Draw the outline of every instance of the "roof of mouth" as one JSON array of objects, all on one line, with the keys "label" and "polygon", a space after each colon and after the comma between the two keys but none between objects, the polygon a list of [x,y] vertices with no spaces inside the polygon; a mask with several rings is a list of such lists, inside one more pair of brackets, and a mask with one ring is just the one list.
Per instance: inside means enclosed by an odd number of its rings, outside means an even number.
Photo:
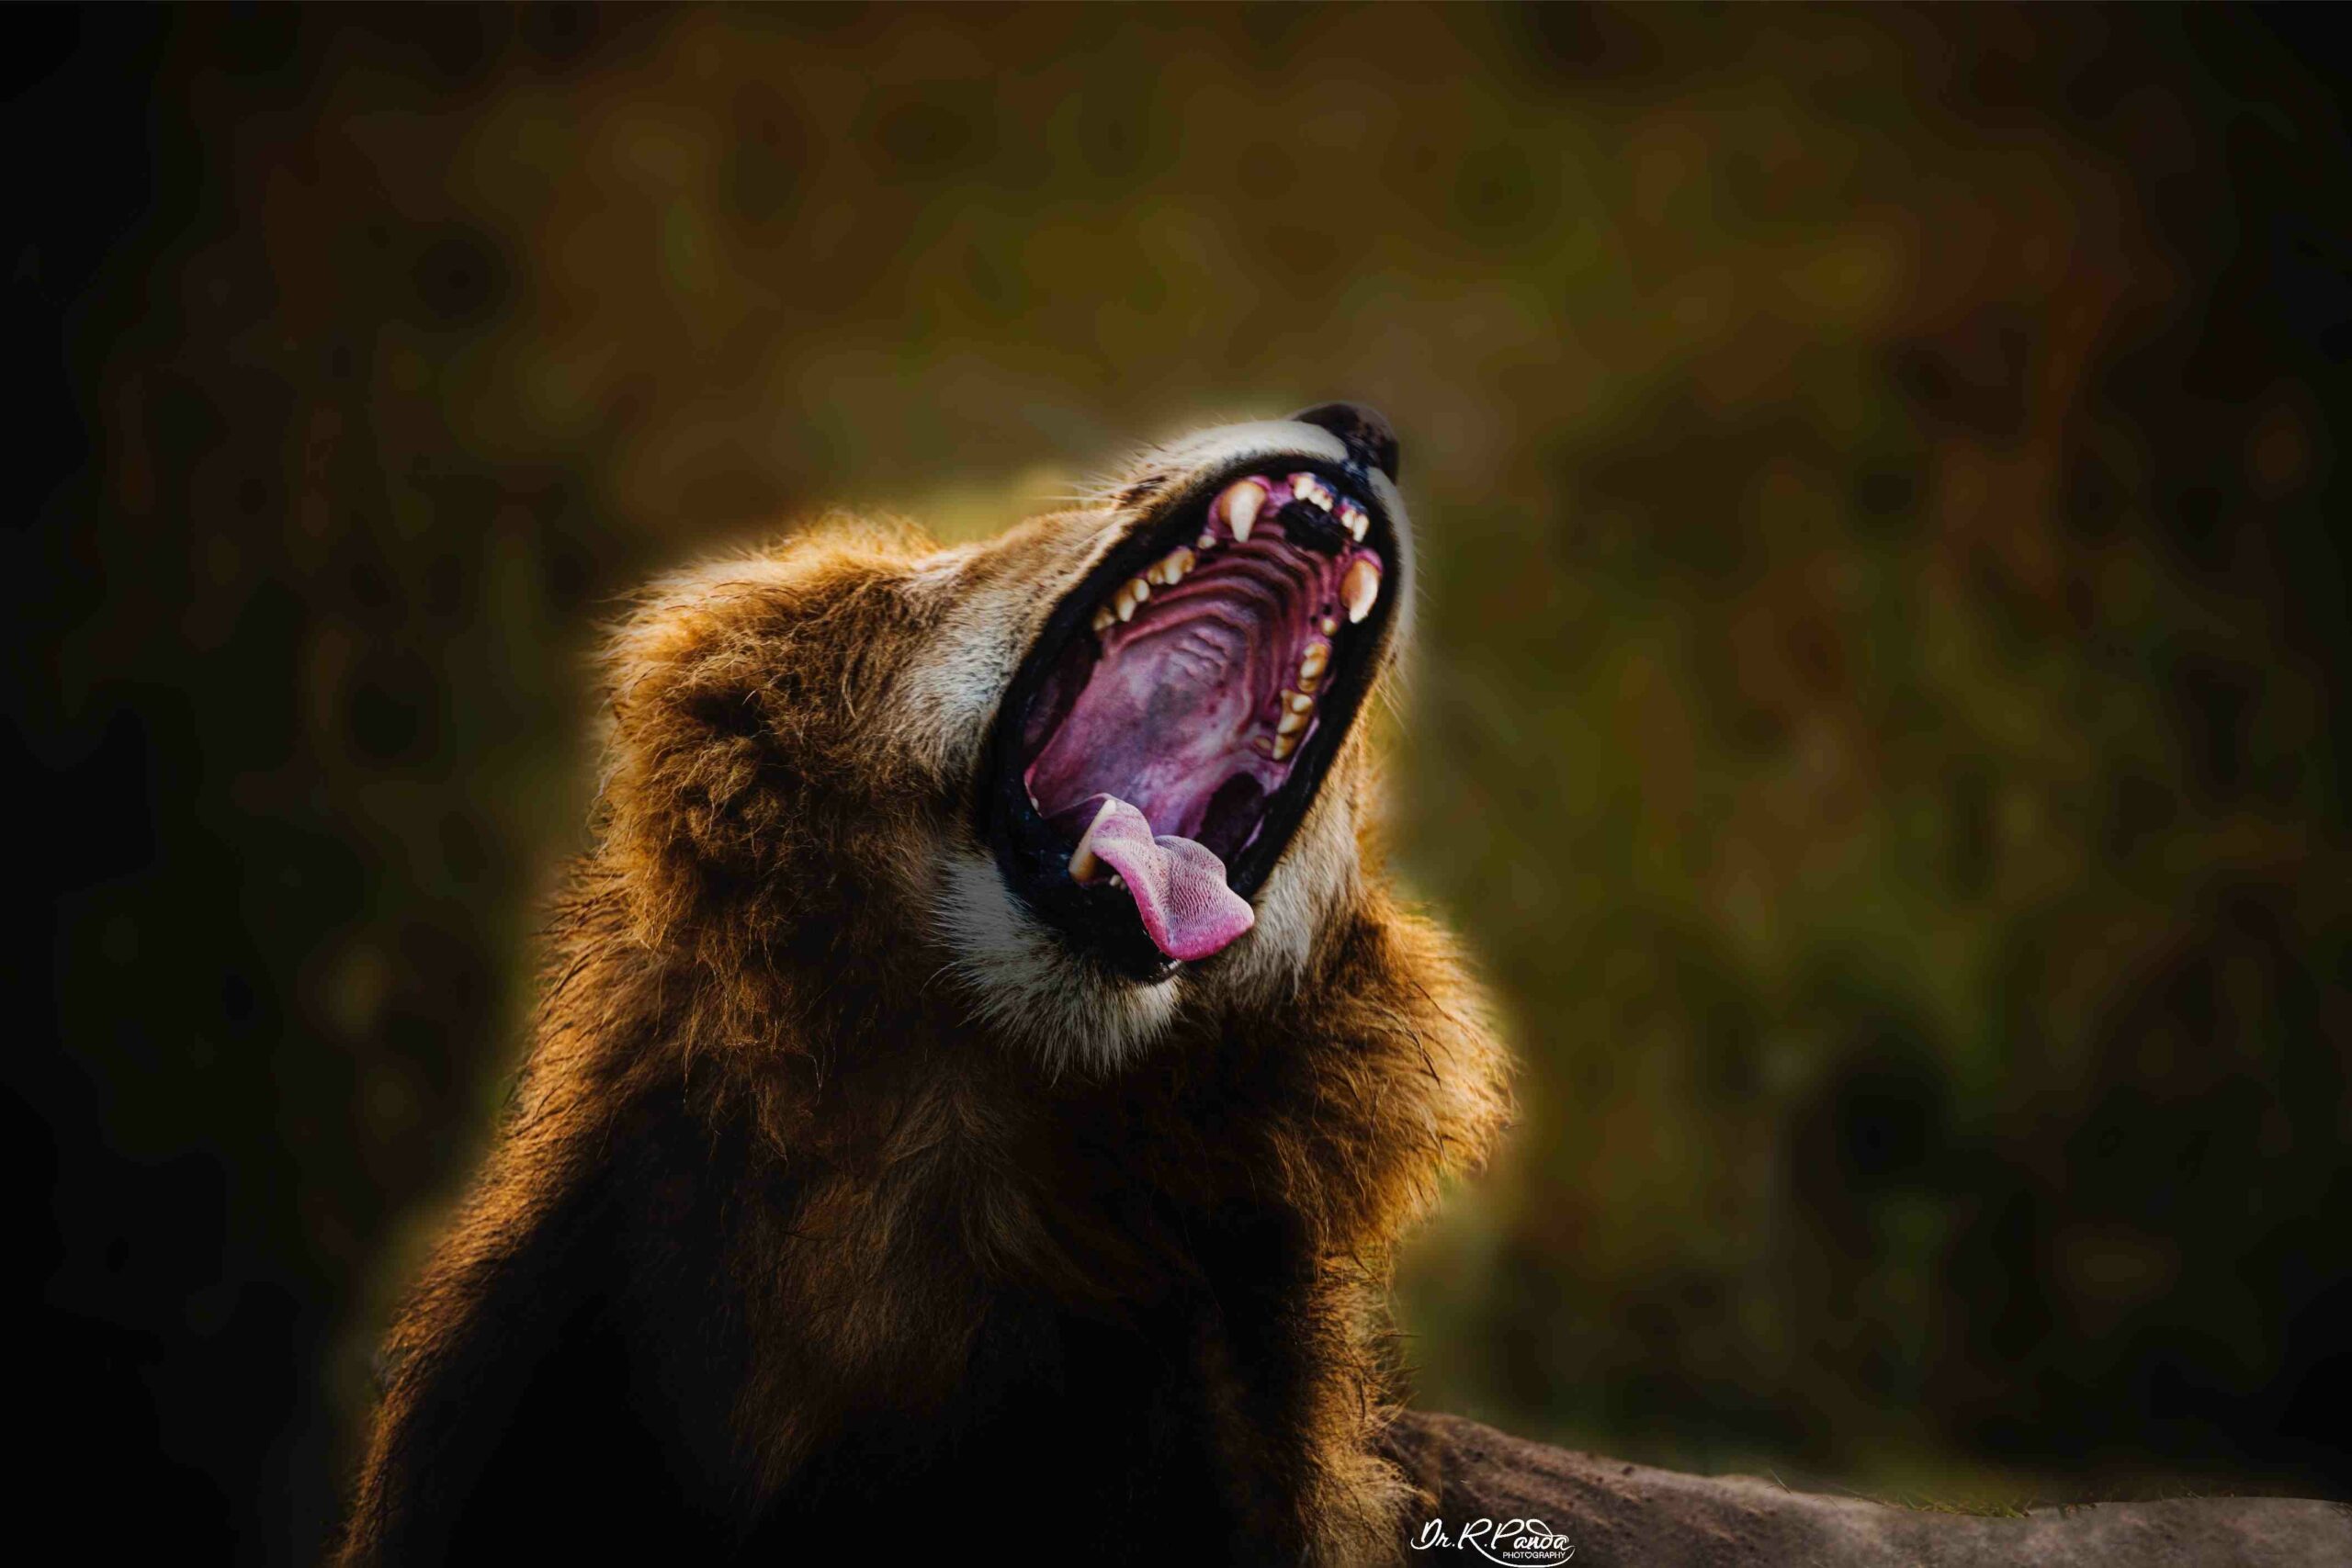
[{"label": "roof of mouth", "polygon": [[[1029,734],[1024,783],[1037,808],[1050,817],[1099,792],[1135,803],[1158,832],[1196,838],[1214,826],[1210,847],[1226,855],[1240,849],[1238,808],[1259,805],[1283,783],[1296,752],[1321,722],[1316,699],[1345,646],[1341,629],[1360,624],[1379,592],[1379,552],[1355,538],[1365,530],[1363,509],[1312,475],[1244,477],[1218,495],[1192,545],[1178,545],[1113,591],[1091,618],[1091,638],[1075,638],[1065,655],[1063,705]],[[1328,528],[1348,536],[1317,550],[1291,542],[1301,529]]]}]

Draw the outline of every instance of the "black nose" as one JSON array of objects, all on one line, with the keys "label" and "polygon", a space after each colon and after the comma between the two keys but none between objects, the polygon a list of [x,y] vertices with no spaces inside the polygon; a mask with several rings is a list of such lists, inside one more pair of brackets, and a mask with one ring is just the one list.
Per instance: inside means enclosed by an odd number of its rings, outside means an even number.
[{"label": "black nose", "polygon": [[1292,420],[1321,427],[1339,436],[1357,460],[1385,473],[1393,481],[1398,478],[1399,450],[1396,435],[1386,419],[1376,411],[1363,405],[1341,401],[1315,406],[1294,414]]}]

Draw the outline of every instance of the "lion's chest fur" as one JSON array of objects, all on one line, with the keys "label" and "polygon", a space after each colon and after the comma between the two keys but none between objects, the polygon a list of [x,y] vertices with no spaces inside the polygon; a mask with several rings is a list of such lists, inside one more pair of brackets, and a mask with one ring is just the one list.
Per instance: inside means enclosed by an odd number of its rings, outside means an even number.
[{"label": "lion's chest fur", "polygon": [[[840,1100],[872,1119],[816,1141],[869,1154],[837,1167],[775,1155],[773,1180],[714,1191],[707,1211],[727,1227],[717,1276],[744,1281],[752,1373],[741,1381],[734,1421],[775,1483],[760,1509],[755,1544],[848,1550],[914,1505],[944,1517],[1012,1522],[1022,1506],[1035,1509],[1057,1560],[1081,1542],[1118,1557],[1136,1530],[1183,1559],[1218,1561],[1306,1547],[1295,1499],[1316,1467],[1330,1378],[1324,1304],[1333,1286],[1295,1211],[1272,1192],[1251,1193],[1244,1163],[1213,1153],[1224,1127],[1207,1111],[1208,1084],[1109,1085],[1043,1093],[1009,1104],[987,1074],[949,1071],[893,1084],[847,1082]],[[786,1268],[760,1271],[785,1235]],[[674,1227],[695,1205],[673,1201],[666,1219]]]}]

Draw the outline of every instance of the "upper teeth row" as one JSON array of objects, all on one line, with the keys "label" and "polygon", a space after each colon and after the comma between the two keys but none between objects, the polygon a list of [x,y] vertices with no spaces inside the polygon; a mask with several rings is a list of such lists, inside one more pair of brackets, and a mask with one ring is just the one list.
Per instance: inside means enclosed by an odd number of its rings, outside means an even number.
[{"label": "upper teeth row", "polygon": [[1277,506],[1291,499],[1306,500],[1336,516],[1359,543],[1367,536],[1369,516],[1353,500],[1341,500],[1325,481],[1312,473],[1300,472],[1278,481],[1252,476],[1237,481],[1219,495],[1212,509],[1212,518],[1222,522],[1237,543],[1249,540],[1257,520],[1270,505]]},{"label": "upper teeth row", "polygon": [[[1181,582],[1198,562],[1193,547],[1179,546],[1116,590],[1109,602],[1097,608],[1091,626],[1098,636],[1114,624],[1130,622],[1137,607],[1149,599],[1153,585],[1171,587]],[[1236,541],[1246,541],[1272,491],[1267,480],[1252,478],[1238,481],[1218,497],[1212,509],[1212,516],[1223,521]],[[1340,598],[1351,623],[1363,622],[1378,597],[1382,571],[1374,560],[1361,557],[1350,564],[1340,583]],[[1313,499],[1328,510],[1333,498],[1329,489],[1312,474],[1297,474],[1288,481],[1296,494]],[[1340,503],[1339,514],[1360,540],[1369,524],[1363,513],[1351,502]],[[1204,532],[1198,542],[1202,551],[1215,547],[1215,535]],[[1327,615],[1321,625],[1327,637],[1336,631],[1337,623]]]},{"label": "upper teeth row", "polygon": [[1099,635],[1114,624],[1130,621],[1137,606],[1149,599],[1152,585],[1173,586],[1193,569],[1197,558],[1193,548],[1180,546],[1148,567],[1145,573],[1119,586],[1109,604],[1100,606],[1091,620],[1091,629]]}]

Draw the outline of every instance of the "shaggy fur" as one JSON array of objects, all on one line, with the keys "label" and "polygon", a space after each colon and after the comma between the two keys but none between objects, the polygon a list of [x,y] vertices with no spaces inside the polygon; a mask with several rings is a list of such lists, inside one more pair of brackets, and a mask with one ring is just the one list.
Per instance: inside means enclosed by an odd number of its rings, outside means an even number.
[{"label": "shaggy fur", "polygon": [[351,1565],[519,1554],[827,1560],[998,1551],[1025,1562],[1366,1563],[1399,1555],[1408,1487],[1378,1447],[1391,1406],[1383,1347],[1390,1248],[1446,1173],[1476,1163],[1505,1119],[1501,1058],[1448,940],[1391,899],[1363,838],[1373,782],[1363,732],[1351,739],[1257,902],[1260,925],[1228,951],[1151,987],[1112,980],[1074,959],[1009,896],[974,826],[975,778],[1000,699],[1053,604],[1188,473],[1246,455],[1337,451],[1327,431],[1285,422],[1216,431],[1145,456],[1099,503],[1034,520],[985,545],[942,551],[910,525],[830,518],[775,550],[705,567],[650,590],[607,652],[611,735],[596,840],[562,900],[534,1045],[494,1150],[389,1338],[387,1382],[341,1555]]}]

